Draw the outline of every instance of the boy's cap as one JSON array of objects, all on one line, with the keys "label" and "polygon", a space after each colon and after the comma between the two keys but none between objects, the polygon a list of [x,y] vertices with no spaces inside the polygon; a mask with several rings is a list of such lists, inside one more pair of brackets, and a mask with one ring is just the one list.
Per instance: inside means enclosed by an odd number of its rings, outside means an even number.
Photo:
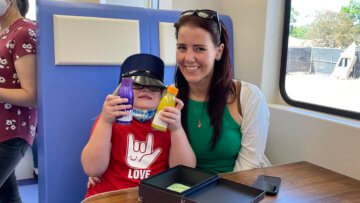
[{"label": "boy's cap", "polygon": [[136,54],[132,55],[125,59],[125,60],[121,66],[121,72],[120,81],[121,83],[121,78],[131,77],[134,82],[142,85],[155,86],[166,88],[163,83],[164,77],[164,63],[159,57],[149,54],[139,53],[141,54]]}]

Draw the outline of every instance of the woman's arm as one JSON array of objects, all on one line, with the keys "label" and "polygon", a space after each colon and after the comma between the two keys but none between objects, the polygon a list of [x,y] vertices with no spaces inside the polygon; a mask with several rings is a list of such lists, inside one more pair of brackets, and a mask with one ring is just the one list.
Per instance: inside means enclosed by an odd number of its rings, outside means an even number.
[{"label": "woman's arm", "polygon": [[15,105],[29,107],[36,107],[36,54],[30,54],[22,57],[16,60],[14,64],[20,84],[21,88],[17,89],[0,88],[0,101],[8,103]]},{"label": "woman's arm", "polygon": [[264,154],[266,144],[269,122],[269,112],[265,97],[261,91],[254,85],[248,83],[242,82],[242,86],[240,98],[241,105],[243,116],[241,127],[242,136],[241,147],[240,151],[235,164],[234,171],[244,170],[266,166],[270,165],[266,158]]},{"label": "woman's arm", "polygon": [[188,140],[185,132],[181,124],[181,110],[184,105],[180,99],[176,99],[177,106],[174,108],[168,107],[164,108],[160,115],[160,117],[163,121],[168,123],[168,127],[171,132],[171,144],[169,160],[169,167],[173,167],[177,165],[183,165],[191,167],[196,167],[196,158],[194,153]]},{"label": "woman's arm", "polygon": [[131,105],[117,105],[128,101],[127,100],[119,97],[120,96],[108,95],[105,100],[100,118],[96,122],[90,138],[88,142],[84,148],[82,152],[81,160],[85,173],[89,176],[95,176],[100,177],[106,170],[110,161],[111,147],[112,128],[112,124],[117,116],[121,116],[128,115],[130,112],[124,112],[125,109],[131,108]]}]

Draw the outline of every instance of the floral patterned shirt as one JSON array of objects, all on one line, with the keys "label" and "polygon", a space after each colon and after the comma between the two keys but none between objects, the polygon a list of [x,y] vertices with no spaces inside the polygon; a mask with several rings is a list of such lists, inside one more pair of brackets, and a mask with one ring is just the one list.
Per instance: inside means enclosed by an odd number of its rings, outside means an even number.
[{"label": "floral patterned shirt", "polygon": [[[17,89],[21,88],[20,84],[14,64],[17,59],[29,54],[36,54],[36,25],[29,19],[22,18],[17,20],[0,34],[0,88]],[[37,114],[36,109],[28,107],[17,106],[1,101],[0,102],[0,142],[20,137],[30,144],[32,144],[34,138],[37,121]]]}]

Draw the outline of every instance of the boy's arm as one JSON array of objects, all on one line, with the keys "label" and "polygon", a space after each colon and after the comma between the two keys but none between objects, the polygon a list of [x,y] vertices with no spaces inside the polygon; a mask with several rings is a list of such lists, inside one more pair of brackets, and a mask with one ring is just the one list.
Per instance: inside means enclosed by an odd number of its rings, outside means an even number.
[{"label": "boy's arm", "polygon": [[169,167],[173,167],[177,165],[183,165],[191,167],[195,167],[196,165],[196,158],[194,153],[191,147],[185,132],[183,128],[182,127],[176,130],[172,131],[171,132],[171,144],[169,160]]},{"label": "boy's arm", "polygon": [[196,158],[194,153],[189,142],[185,132],[181,124],[181,110],[184,105],[180,99],[176,98],[176,104],[177,102],[176,108],[166,107],[161,111],[160,117],[163,121],[168,123],[168,127],[171,132],[171,144],[169,160],[169,167],[173,167],[177,165],[183,165],[191,167],[196,167]]},{"label": "boy's arm", "polygon": [[117,116],[124,116],[130,113],[123,110],[131,108],[131,105],[123,105],[121,104],[127,102],[127,98],[121,98],[118,96],[108,95],[104,103],[101,115],[99,119],[95,125],[94,129],[88,142],[84,148],[82,152],[81,160],[85,173],[89,176],[95,176],[99,177],[105,172],[108,166],[110,160],[111,148],[112,124]]},{"label": "boy's arm", "polygon": [[81,160],[85,173],[89,176],[101,176],[106,170],[108,166],[110,159],[111,148],[111,144],[112,124],[106,123],[100,116],[100,118],[95,125],[95,127],[89,140],[82,152]]}]

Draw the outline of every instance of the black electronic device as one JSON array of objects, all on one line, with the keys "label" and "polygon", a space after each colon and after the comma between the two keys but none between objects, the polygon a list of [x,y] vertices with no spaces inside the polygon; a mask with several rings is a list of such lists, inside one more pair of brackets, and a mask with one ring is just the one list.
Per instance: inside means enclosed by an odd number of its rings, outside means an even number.
[{"label": "black electronic device", "polygon": [[252,186],[265,191],[267,195],[276,195],[278,192],[280,188],[281,180],[279,177],[270,176],[260,175],[254,183]]}]

